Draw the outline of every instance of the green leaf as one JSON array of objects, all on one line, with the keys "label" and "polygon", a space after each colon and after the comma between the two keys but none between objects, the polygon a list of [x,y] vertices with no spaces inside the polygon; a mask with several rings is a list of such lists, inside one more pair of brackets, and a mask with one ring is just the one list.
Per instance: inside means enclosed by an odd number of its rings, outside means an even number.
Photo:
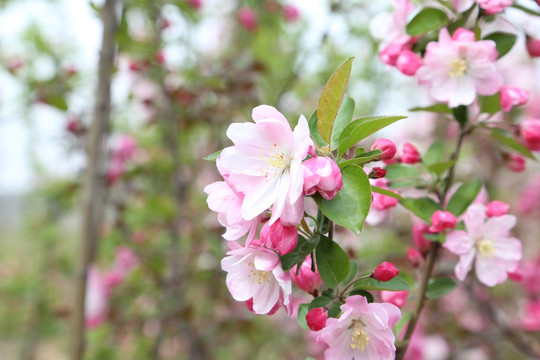
[{"label": "green leaf", "polygon": [[527,7],[518,4],[514,4],[510,6],[513,7],[517,9],[521,10],[526,13],[532,15],[536,16],[540,16],[540,13],[533,10]]},{"label": "green leaf", "polygon": [[330,150],[332,151],[337,149],[339,139],[343,130],[352,120],[354,112],[355,104],[354,100],[349,97],[350,96],[345,95],[342,103],[333,126],[330,145],[331,145]]},{"label": "green leaf", "polygon": [[371,189],[368,177],[360,167],[356,166],[348,166],[342,170],[343,187],[332,200],[326,200],[316,193],[313,197],[320,209],[328,218],[336,223],[345,227],[357,234],[361,232],[371,204]]},{"label": "green leaf", "polygon": [[308,122],[309,127],[311,136],[316,145],[320,147],[327,145],[320,135],[319,132],[317,125],[318,120],[317,117],[317,112],[314,112],[310,118]]},{"label": "green leaf", "polygon": [[352,159],[346,160],[339,163],[338,166],[342,169],[348,166],[352,165],[356,165],[363,164],[378,158],[382,153],[382,151],[377,149],[369,152],[365,152],[359,155]]},{"label": "green leaf", "polygon": [[297,318],[299,324],[302,328],[306,330],[310,330],[310,329],[307,324],[306,318],[305,317],[306,315],[309,311],[309,304],[305,303],[306,304],[301,304],[298,309]]},{"label": "green leaf", "polygon": [[355,260],[350,260],[349,263],[349,272],[347,276],[344,280],[343,282],[344,284],[348,284],[353,280],[356,275],[358,271],[358,266]]},{"label": "green leaf", "polygon": [[499,54],[498,59],[502,57],[510,51],[515,43],[517,38],[518,37],[514,34],[502,32],[494,32],[485,36],[482,40],[493,40],[496,44],[496,48]]},{"label": "green leaf", "polygon": [[399,120],[406,118],[406,116],[378,116],[376,117],[372,117],[362,118],[355,120],[345,127],[341,135],[338,148],[338,156],[340,156],[346,152],[350,148],[360,141],[379,130],[383,129],[385,127],[390,125]]},{"label": "green leaf", "polygon": [[316,247],[320,239],[319,235],[315,234],[311,239],[306,239],[300,235],[298,237],[298,242],[296,247],[290,252],[286,254],[281,257],[281,261],[282,267],[284,271],[289,271],[296,265],[304,261],[304,260]]},{"label": "green leaf", "polygon": [[340,282],[346,278],[349,272],[349,260],[347,255],[339,245],[327,237],[322,235],[316,250],[316,262],[319,273],[324,283],[330,288],[335,288]]},{"label": "green leaf", "polygon": [[441,10],[434,8],[426,7],[417,14],[407,25],[406,30],[409,35],[414,36],[419,36],[431,31],[436,30],[441,28],[449,22],[448,16]]},{"label": "green leaf", "polygon": [[455,108],[452,108],[452,110],[454,117],[459,124],[461,128],[463,128],[467,125],[468,121],[468,110],[466,106],[461,105]]},{"label": "green leaf", "polygon": [[430,279],[427,287],[426,294],[427,298],[434,299],[439,298],[447,294],[453,290],[457,285],[455,281],[449,278],[442,277],[440,278],[434,278]]},{"label": "green leaf", "polygon": [[385,178],[390,181],[389,187],[394,188],[406,187],[415,186],[418,184],[418,180],[421,176],[419,169],[415,167],[410,165],[396,164],[391,164],[386,167],[387,172]]},{"label": "green leaf", "polygon": [[315,298],[314,298],[310,304],[309,305],[309,310],[310,310],[314,308],[322,307],[323,308],[327,306],[332,300],[331,298],[324,296],[319,296]]},{"label": "green leaf", "polygon": [[461,184],[461,185],[448,202],[447,209],[449,211],[457,217],[463,214],[467,208],[471,205],[474,200],[482,187],[482,182],[478,179],[470,181]]},{"label": "green leaf", "polygon": [[352,291],[348,294],[350,295],[348,296],[359,295],[366,297],[367,302],[370,303],[374,302],[374,298],[372,294],[367,291],[361,289],[357,289]]},{"label": "green leaf", "polygon": [[381,188],[373,185],[371,186],[372,192],[373,192],[377,193],[394,198],[400,200],[400,201],[405,199],[400,195],[399,194],[387,189]]},{"label": "green leaf", "polygon": [[429,165],[443,161],[444,146],[443,142],[439,140],[435,140],[437,141],[434,141],[426,152],[422,159],[425,164]]},{"label": "green leaf", "polygon": [[63,94],[57,93],[59,94],[51,94],[45,97],[44,102],[49,105],[54,107],[62,111],[66,111],[68,108],[68,104],[66,100],[66,98]]},{"label": "green leaf", "polygon": [[388,281],[384,282],[379,281],[372,278],[367,278],[358,280],[354,285],[354,289],[371,290],[401,291],[405,290],[409,290],[409,285],[403,280],[398,276]]},{"label": "green leaf", "polygon": [[411,318],[412,318],[413,312],[414,311],[409,311],[402,315],[402,316],[398,322],[396,324],[394,328],[394,333],[396,334],[400,334],[403,329],[408,323]]},{"label": "green leaf", "polygon": [[432,164],[428,166],[429,171],[439,176],[452,167],[455,163],[455,161],[444,161],[446,162],[441,162]]},{"label": "green leaf", "polygon": [[424,111],[427,112],[442,113],[451,114],[452,110],[449,108],[447,104],[441,103],[440,104],[436,104],[431,106],[425,107],[417,107],[409,109],[409,111],[414,112]]},{"label": "green leaf", "polygon": [[223,150],[218,150],[220,151],[217,151],[204,157],[203,159],[205,160],[212,161],[216,161],[219,156]]},{"label": "green leaf", "polygon": [[353,58],[351,57],[334,72],[326,84],[323,88],[319,101],[317,111],[317,126],[322,139],[327,143],[329,143],[331,139],[332,129],[339,110],[349,81]]},{"label": "green leaf", "polygon": [[479,96],[478,99],[480,107],[480,111],[483,113],[494,114],[500,111],[501,111],[500,96],[498,92],[497,94],[490,96]]},{"label": "green leaf", "polygon": [[418,217],[428,224],[432,223],[431,222],[431,218],[434,212],[441,209],[440,205],[430,198],[426,197],[419,198],[406,198],[400,202],[405,208],[412,212]]},{"label": "green leaf", "polygon": [[341,312],[340,305],[341,307],[342,303],[338,301],[335,301],[329,306],[328,311],[328,316],[334,318],[340,317],[339,316]]},{"label": "green leaf", "polygon": [[533,160],[537,160],[536,159],[532,152],[523,145],[510,136],[507,132],[501,129],[493,129],[491,132],[491,136],[500,143],[505,146],[512,150],[513,150],[526,157]]}]

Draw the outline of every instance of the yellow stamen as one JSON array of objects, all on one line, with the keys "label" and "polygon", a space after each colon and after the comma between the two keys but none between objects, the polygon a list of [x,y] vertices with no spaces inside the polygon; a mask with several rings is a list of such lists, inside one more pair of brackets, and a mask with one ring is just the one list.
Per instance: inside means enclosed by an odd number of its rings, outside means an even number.
[{"label": "yellow stamen", "polygon": [[365,325],[363,321],[359,319],[352,320],[352,327],[353,333],[350,346],[352,350],[357,350],[364,351],[365,347],[369,344],[369,338],[365,329]]},{"label": "yellow stamen", "polygon": [[248,263],[248,265],[253,269],[250,269],[250,274],[248,274],[248,278],[251,278],[252,281],[257,283],[261,286],[263,282],[265,283],[269,283],[268,275],[267,271],[256,270],[253,262]]},{"label": "yellow stamen", "polygon": [[481,256],[486,257],[493,257],[495,252],[495,248],[492,241],[484,239],[480,241],[479,241],[476,246]]},{"label": "yellow stamen", "polygon": [[447,63],[447,65],[449,69],[449,74],[451,78],[458,77],[460,77],[464,75],[468,69],[468,66],[466,61],[460,58],[452,60],[451,61]]}]

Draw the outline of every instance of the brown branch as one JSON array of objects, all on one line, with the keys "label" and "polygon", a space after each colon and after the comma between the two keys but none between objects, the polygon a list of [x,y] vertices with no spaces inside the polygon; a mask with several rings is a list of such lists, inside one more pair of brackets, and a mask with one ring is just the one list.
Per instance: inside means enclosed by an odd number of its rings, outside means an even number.
[{"label": "brown branch", "polygon": [[104,161],[106,157],[106,142],[109,129],[110,109],[110,91],[111,77],[115,55],[115,34],[117,26],[117,18],[116,9],[118,0],[106,0],[101,12],[103,25],[103,31],[98,70],[98,78],[96,90],[96,100],[94,105],[92,122],[87,145],[87,165],[84,182],[82,204],[83,208],[81,236],[76,283],[75,301],[72,322],[72,345],[71,360],[79,360],[83,358],[85,347],[85,305],[87,274],[88,268],[95,258],[104,203],[105,185],[105,176]]}]

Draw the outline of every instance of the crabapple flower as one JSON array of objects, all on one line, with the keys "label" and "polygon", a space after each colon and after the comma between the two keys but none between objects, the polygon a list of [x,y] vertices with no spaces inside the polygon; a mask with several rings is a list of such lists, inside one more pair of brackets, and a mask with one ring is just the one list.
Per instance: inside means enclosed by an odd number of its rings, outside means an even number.
[{"label": "crabapple flower", "polygon": [[240,9],[239,10],[237,14],[237,19],[240,25],[250,32],[252,32],[257,28],[258,24],[257,18],[257,14],[254,9],[248,7],[244,7]]},{"label": "crabapple flower", "polygon": [[399,271],[392,263],[388,262],[383,262],[374,269],[374,271],[371,276],[372,277],[377,280],[380,281],[384,282],[389,281],[395,277],[399,274]]},{"label": "crabapple flower", "polygon": [[303,193],[307,196],[313,195],[315,192],[319,192],[324,199],[328,200],[332,200],[338,192],[343,186],[342,176],[339,168],[335,162],[331,158],[325,157],[313,157],[302,163],[304,171]]},{"label": "crabapple flower", "polygon": [[394,305],[386,303],[368,303],[365,297],[358,295],[347,297],[345,304],[341,305],[342,314],[339,319],[331,318],[327,319],[326,326],[318,334],[317,340],[327,344],[328,348],[325,352],[325,359],[359,360],[364,359],[379,360],[394,359],[396,349],[394,344],[395,338],[392,329],[401,316],[399,308]]},{"label": "crabapple flower", "polygon": [[405,304],[407,299],[408,293],[407,289],[402,291],[381,291],[380,295],[383,302],[392,304],[398,307],[398,308],[402,308]]},{"label": "crabapple flower", "polygon": [[291,276],[293,280],[298,286],[301,289],[308,293],[313,294],[318,287],[322,284],[322,280],[316,267],[315,268],[315,272],[312,271],[312,261],[310,255],[303,261],[297,276],[296,273],[297,267],[293,268],[290,272]]},{"label": "crabapple flower", "polygon": [[488,286],[494,286],[503,282],[507,279],[508,273],[516,270],[522,257],[522,248],[519,240],[509,235],[509,231],[516,223],[516,216],[506,215],[489,218],[486,222],[486,207],[480,204],[470,205],[464,216],[464,221],[467,231],[456,230],[448,234],[443,247],[455,254],[459,255],[459,261],[455,269],[456,278],[463,281],[475,262],[476,274],[480,282]]},{"label": "crabapple flower", "polygon": [[278,302],[282,303],[290,313],[292,285],[289,273],[284,271],[281,265],[279,256],[272,251],[258,246],[249,246],[247,247],[239,247],[228,252],[226,257],[221,261],[222,269],[227,272],[226,281],[227,286],[233,298],[238,301],[247,301],[252,299],[252,304],[253,312],[257,314],[266,314],[270,312]]},{"label": "crabapple flower", "polygon": [[540,300],[530,300],[526,305],[523,315],[521,319],[521,324],[522,328],[528,331],[540,331]]},{"label": "crabapple flower", "polygon": [[283,224],[294,224],[294,220],[300,220],[297,215],[303,213],[302,193],[304,181],[304,174],[302,163],[308,152],[309,148],[314,146],[310,137],[309,128],[305,117],[301,116],[293,132],[286,118],[272,106],[262,105],[253,109],[252,117],[255,123],[235,123],[230,125],[227,131],[227,135],[233,142],[235,146],[225,148],[221,154],[221,161],[224,167],[230,171],[229,180],[239,192],[243,192],[244,196],[241,207],[241,214],[244,220],[252,220],[272,206],[272,214],[269,225],[273,224],[280,217]]},{"label": "crabapple flower", "polygon": [[[281,306],[281,305],[278,301],[273,308],[267,313],[265,314],[270,316],[274,314],[278,311]],[[245,303],[248,310],[256,314],[253,308],[253,298],[249,298]]]},{"label": "crabapple flower", "polygon": [[454,8],[457,12],[462,12],[469,9],[475,2],[475,0],[452,0],[452,4]]},{"label": "crabapple flower", "polygon": [[520,155],[514,154],[506,154],[502,157],[504,157],[506,166],[511,170],[515,172],[521,172],[525,170],[526,166],[526,162],[525,158]]},{"label": "crabapple flower", "polygon": [[501,107],[503,111],[508,112],[515,106],[520,106],[525,104],[529,101],[530,94],[527,90],[512,86],[504,86],[500,92],[500,101]]},{"label": "crabapple flower", "polygon": [[394,12],[392,14],[388,13],[383,13],[376,16],[373,19],[370,23],[370,31],[373,37],[382,41],[381,47],[384,48],[391,44],[396,44],[401,51],[402,46],[408,43],[412,40],[411,36],[407,34],[406,28],[409,14],[414,11],[415,6],[410,0],[394,0],[393,3]]},{"label": "crabapple flower", "polygon": [[313,308],[305,316],[308,327],[313,331],[318,331],[322,330],[325,326],[327,321],[328,316],[327,311],[323,308]]},{"label": "crabapple flower", "polygon": [[420,155],[416,147],[409,143],[405,143],[403,146],[402,151],[402,155],[401,160],[403,163],[410,164],[414,164],[420,161],[421,159]]},{"label": "crabapple flower", "polygon": [[437,232],[441,232],[455,227],[457,220],[455,216],[451,212],[438,210],[434,212],[431,218],[431,225],[428,230],[435,233]]},{"label": "crabapple flower", "polygon": [[85,308],[85,324],[87,328],[95,328],[105,321],[108,308],[109,295],[106,282],[103,276],[95,266],[91,266],[88,271],[88,280],[86,285]]},{"label": "crabapple flower", "polygon": [[415,53],[409,50],[402,50],[398,56],[395,64],[399,71],[408,76],[414,76],[419,68],[422,66],[422,58]]},{"label": "crabapple flower", "polygon": [[[374,226],[382,222],[391,208],[396,206],[398,202],[396,198],[373,192],[372,193],[372,200],[370,210],[366,219],[366,222],[370,225]],[[396,192],[388,188],[388,180],[381,178],[369,182],[373,185],[390,191]]]},{"label": "crabapple flower", "polygon": [[430,42],[427,46],[424,58],[424,64],[417,72],[419,83],[430,88],[431,94],[435,100],[445,102],[451,107],[456,107],[460,105],[470,105],[476,99],[476,94],[485,95],[492,95],[498,92],[503,85],[503,79],[497,70],[494,63],[498,55],[494,41],[488,40],[475,41],[473,32],[459,28],[451,38],[448,29],[444,28],[439,32],[439,42]]},{"label": "crabapple flower", "polygon": [[283,15],[285,19],[289,22],[293,22],[297,20],[300,16],[300,12],[296,6],[290,5],[285,5],[283,9]]},{"label": "crabapple flower", "polygon": [[519,124],[520,135],[524,143],[527,148],[533,151],[540,151],[540,119],[531,118],[523,121]]},{"label": "crabapple flower", "polygon": [[138,147],[137,142],[133,137],[127,134],[123,134],[118,136],[113,147],[112,152],[112,158],[121,162],[124,162],[130,159],[134,156],[136,152]]},{"label": "crabapple flower", "polygon": [[528,53],[531,57],[540,57],[540,39],[531,38],[527,38],[526,44],[526,48]]},{"label": "crabapple flower", "polygon": [[512,5],[513,4],[513,0],[476,0],[476,1],[481,8],[484,9],[486,14],[490,15],[495,14],[501,12],[507,7]]},{"label": "crabapple flower", "polygon": [[433,243],[425,238],[423,234],[434,234],[429,229],[428,225],[424,223],[420,223],[413,225],[412,230],[413,240],[415,245],[421,252],[426,253],[431,249]]},{"label": "crabapple flower", "polygon": [[495,200],[487,204],[486,209],[486,216],[490,218],[491,217],[495,217],[504,215],[508,213],[510,209],[510,205],[507,203],[500,201]]},{"label": "crabapple flower", "polygon": [[393,158],[395,156],[396,152],[396,147],[394,143],[390,140],[385,138],[378,138],[371,147],[371,150],[380,150],[383,152],[382,153],[379,157],[380,160],[389,160]]},{"label": "crabapple flower", "polygon": [[422,253],[413,247],[410,247],[407,251],[406,255],[408,260],[411,264],[415,268],[419,266],[423,259],[423,257]]},{"label": "crabapple flower", "polygon": [[284,255],[292,251],[296,246],[298,242],[298,231],[296,226],[286,226],[282,224],[280,220],[279,220],[270,225],[266,222],[261,229],[260,234],[260,241],[261,245],[269,249],[274,250],[281,255]]}]

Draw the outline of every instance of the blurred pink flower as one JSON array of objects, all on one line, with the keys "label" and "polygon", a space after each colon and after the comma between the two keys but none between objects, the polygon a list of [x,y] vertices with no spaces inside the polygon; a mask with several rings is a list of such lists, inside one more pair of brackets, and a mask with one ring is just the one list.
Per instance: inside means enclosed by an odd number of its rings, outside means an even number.
[{"label": "blurred pink flower", "polygon": [[296,21],[300,16],[300,12],[296,6],[292,5],[285,5],[283,9],[283,15],[286,20],[290,22]]},{"label": "blurred pink flower", "polygon": [[434,212],[431,218],[431,225],[428,230],[434,233],[441,232],[450,229],[455,228],[457,220],[455,216],[449,211],[444,211],[438,210]]},{"label": "blurred pink flower", "polygon": [[400,308],[402,308],[405,304],[407,299],[408,293],[407,289],[402,291],[381,291],[380,295],[383,302],[392,304]]},{"label": "blurred pink flower", "polygon": [[409,50],[402,50],[398,56],[395,64],[399,71],[408,76],[414,76],[419,68],[422,66],[423,62],[421,57],[415,53]]},{"label": "blurred pink flower", "polygon": [[247,30],[251,32],[252,32],[256,29],[258,24],[257,15],[256,11],[252,8],[248,7],[243,7],[238,10],[237,17],[239,24]]},{"label": "blurred pink flower", "polygon": [[507,215],[489,218],[486,222],[485,206],[477,204],[469,207],[464,216],[464,220],[467,231],[457,230],[448,234],[443,247],[460,257],[459,262],[454,270],[458,279],[463,281],[470,270],[475,259],[475,268],[478,279],[487,286],[494,286],[503,282],[507,279],[508,273],[516,270],[522,257],[521,241],[509,235],[510,229],[514,227],[516,220],[515,216]]},{"label": "blurred pink flower", "polygon": [[397,150],[395,144],[391,140],[384,138],[378,138],[371,147],[371,150],[379,150],[383,151],[379,158],[381,160],[388,160],[392,159],[395,155]]},{"label": "blurred pink flower", "polygon": [[512,86],[504,86],[500,92],[500,101],[501,107],[503,111],[508,112],[515,106],[520,106],[525,104],[528,102],[530,94],[527,90]]},{"label": "blurred pink flower", "polygon": [[87,328],[93,328],[98,326],[104,322],[107,316],[109,296],[105,280],[100,272],[95,266],[91,266],[88,270],[88,275],[86,287],[85,308],[85,322]]},{"label": "blurred pink flower", "polygon": [[491,15],[491,14],[495,14],[501,12],[507,7],[512,5],[513,4],[513,0],[476,0],[476,1],[481,8],[485,10],[486,14]]},{"label": "blurred pink flower", "polygon": [[[290,272],[292,279],[297,285],[301,289],[308,293],[313,294],[318,287],[322,284],[322,280],[320,276],[316,267],[315,268],[315,272],[312,271],[312,263],[311,256],[307,256],[301,266],[299,265],[293,268]],[[300,270],[296,276],[296,271],[298,266],[300,266]]]},{"label": "blurred pink flower", "polygon": [[495,200],[487,204],[486,209],[486,216],[489,217],[493,217],[500,216],[504,215],[508,213],[510,209],[510,205],[507,203],[501,201]]},{"label": "blurred pink flower", "polygon": [[414,164],[420,161],[421,159],[420,155],[418,151],[415,146],[409,143],[405,143],[402,148],[402,153],[401,160],[403,163],[410,164]]},{"label": "blurred pink flower", "polygon": [[524,157],[520,155],[516,154],[508,153],[510,154],[504,154],[503,157],[504,157],[506,166],[511,170],[515,172],[521,172],[525,170],[526,168],[526,161]]},{"label": "blurred pink flower", "polygon": [[[372,201],[370,209],[366,221],[369,225],[374,226],[382,222],[391,208],[396,206],[398,202],[396,198],[373,192],[372,193]],[[382,179],[370,180],[370,183],[375,186],[398,193],[397,192],[388,188],[388,180],[381,178]]]},{"label": "blurred pink flower", "polygon": [[540,119],[531,118],[523,121],[519,124],[519,131],[523,142],[527,148],[533,151],[540,151]]},{"label": "blurred pink flower", "polygon": [[522,328],[528,331],[540,331],[540,300],[530,300],[526,305],[524,309],[523,313],[521,317],[521,324]]}]

